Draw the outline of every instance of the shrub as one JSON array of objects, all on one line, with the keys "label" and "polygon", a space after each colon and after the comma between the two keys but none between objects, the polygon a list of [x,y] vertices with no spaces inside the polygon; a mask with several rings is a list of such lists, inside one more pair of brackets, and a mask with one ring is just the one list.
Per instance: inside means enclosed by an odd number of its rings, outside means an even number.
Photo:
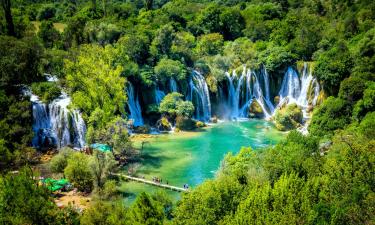
[{"label": "shrub", "polygon": [[302,120],[303,116],[302,111],[297,105],[298,104],[293,103],[293,104],[288,105],[285,107],[277,110],[275,114],[275,116],[276,128],[280,130],[285,131],[297,128],[302,122]]},{"label": "shrub", "polygon": [[325,100],[321,106],[314,112],[309,128],[309,130],[313,135],[322,136],[326,134],[332,134],[334,130],[341,129],[345,127],[350,121],[351,108],[349,104],[344,100],[339,98],[335,98],[331,96]]},{"label": "shrub", "polygon": [[89,157],[79,152],[76,152],[70,156],[68,160],[66,168],[64,170],[64,174],[66,177],[73,185],[75,187],[80,191],[91,191],[93,186],[93,178],[89,164]]},{"label": "shrub", "polygon": [[54,156],[51,160],[49,166],[50,164],[51,171],[55,173],[63,173],[68,163],[68,160],[70,156],[74,153],[74,150],[70,148],[66,147],[61,149],[60,149],[58,154]]},{"label": "shrub", "polygon": [[61,95],[61,91],[57,83],[51,82],[39,82],[37,83],[33,83],[31,87],[32,91],[35,95],[39,96],[43,102],[48,103],[55,99]]}]

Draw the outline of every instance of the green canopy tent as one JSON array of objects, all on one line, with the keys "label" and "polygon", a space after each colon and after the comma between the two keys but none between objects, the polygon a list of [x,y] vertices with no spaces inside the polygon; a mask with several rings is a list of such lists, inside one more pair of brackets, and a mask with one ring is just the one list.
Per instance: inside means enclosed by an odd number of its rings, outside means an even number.
[{"label": "green canopy tent", "polygon": [[91,144],[90,147],[97,150],[104,152],[111,152],[112,150],[111,146],[107,145],[108,144],[95,143],[93,144]]},{"label": "green canopy tent", "polygon": [[69,181],[66,179],[62,179],[56,180],[51,178],[47,178],[43,180],[42,179],[43,184],[50,190],[54,192],[62,189],[67,185],[69,184]]}]

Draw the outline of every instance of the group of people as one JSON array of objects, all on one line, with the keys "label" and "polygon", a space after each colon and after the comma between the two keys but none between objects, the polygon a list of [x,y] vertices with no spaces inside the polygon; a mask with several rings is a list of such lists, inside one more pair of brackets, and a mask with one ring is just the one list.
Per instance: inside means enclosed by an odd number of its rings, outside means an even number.
[{"label": "group of people", "polygon": [[[157,177],[153,177],[152,180],[154,182],[158,183],[162,183],[162,179]],[[168,181],[166,181],[167,186],[168,185]]]}]

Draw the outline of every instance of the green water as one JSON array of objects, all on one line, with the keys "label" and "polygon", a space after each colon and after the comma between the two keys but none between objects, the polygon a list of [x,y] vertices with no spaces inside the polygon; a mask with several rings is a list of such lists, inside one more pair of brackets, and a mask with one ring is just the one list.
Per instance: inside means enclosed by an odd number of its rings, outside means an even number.
[{"label": "green water", "polygon": [[[225,122],[213,125],[199,132],[180,133],[157,135],[148,139],[143,148],[141,162],[131,165],[138,176],[142,176],[150,180],[154,177],[158,177],[162,179],[164,184],[167,180],[170,185],[182,187],[186,183],[193,187],[201,183],[206,179],[213,178],[224,156],[229,152],[237,153],[242,146],[249,146],[255,149],[275,144],[283,138],[284,133],[277,131],[272,123],[264,120],[251,120],[240,122]],[[131,182],[124,184],[123,188],[130,196],[126,201],[132,201],[137,194],[142,191],[151,192],[155,192],[159,188]],[[169,192],[172,196],[177,197],[177,193]],[[135,143],[138,147],[141,143]]]}]

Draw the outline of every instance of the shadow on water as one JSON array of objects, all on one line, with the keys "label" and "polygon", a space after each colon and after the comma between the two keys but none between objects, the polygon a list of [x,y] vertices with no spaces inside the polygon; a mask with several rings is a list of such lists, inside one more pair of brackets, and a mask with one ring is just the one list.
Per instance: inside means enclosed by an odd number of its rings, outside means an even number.
[{"label": "shadow on water", "polygon": [[129,160],[129,164],[141,164],[144,166],[150,166],[154,168],[159,168],[162,166],[162,162],[165,160],[167,160],[171,158],[164,155],[160,155],[156,156],[152,153],[160,150],[160,149],[153,147],[148,147],[148,152],[141,152],[138,157],[136,157],[131,160]]}]

